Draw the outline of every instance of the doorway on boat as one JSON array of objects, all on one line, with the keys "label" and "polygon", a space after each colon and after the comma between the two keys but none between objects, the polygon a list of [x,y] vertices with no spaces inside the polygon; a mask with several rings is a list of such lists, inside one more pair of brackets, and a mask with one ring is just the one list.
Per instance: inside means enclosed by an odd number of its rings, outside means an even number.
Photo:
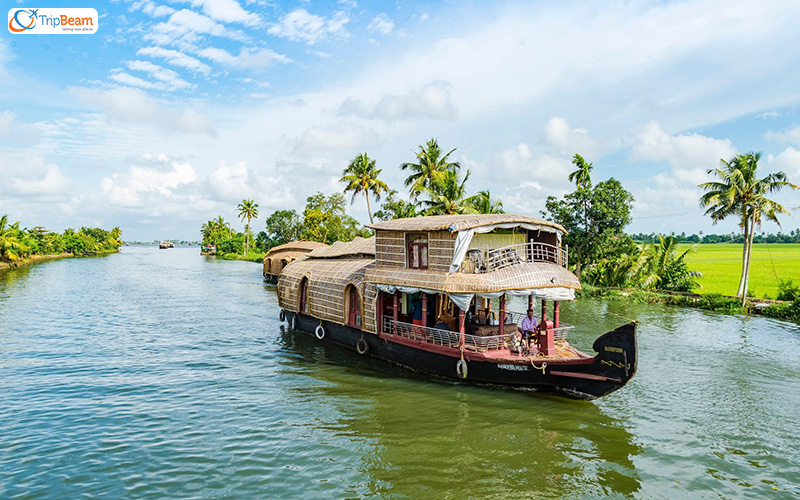
[{"label": "doorway on boat", "polygon": [[400,322],[424,326],[432,327],[436,319],[436,304],[438,295],[432,295],[419,292],[412,293],[398,292],[394,294],[383,292],[379,292],[379,298],[378,311],[381,318],[393,319]]},{"label": "doorway on boat", "polygon": [[303,314],[308,314],[308,278],[304,277],[301,281],[300,285],[299,302],[299,312]]},{"label": "doorway on boat", "polygon": [[361,298],[357,288],[351,284],[346,288],[345,297],[347,316],[347,325],[361,330],[362,326],[362,321]]}]

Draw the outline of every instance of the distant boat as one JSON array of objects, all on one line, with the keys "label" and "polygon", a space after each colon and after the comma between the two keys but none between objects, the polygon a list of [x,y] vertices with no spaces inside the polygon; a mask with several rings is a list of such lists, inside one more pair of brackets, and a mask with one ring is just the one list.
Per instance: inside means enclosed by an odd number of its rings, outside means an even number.
[{"label": "distant boat", "polygon": [[215,255],[216,253],[216,247],[213,245],[202,245],[201,250],[201,255]]},{"label": "distant boat", "polygon": [[172,242],[168,241],[160,241],[159,244],[159,249],[163,249],[174,248],[174,244]]}]

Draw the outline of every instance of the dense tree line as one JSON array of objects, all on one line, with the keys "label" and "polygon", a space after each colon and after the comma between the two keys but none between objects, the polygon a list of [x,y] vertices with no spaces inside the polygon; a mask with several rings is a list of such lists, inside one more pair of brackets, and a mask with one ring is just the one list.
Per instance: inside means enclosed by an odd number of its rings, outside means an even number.
[{"label": "dense tree line", "polygon": [[109,231],[99,228],[81,227],[79,231],[69,228],[60,234],[48,230],[41,226],[37,226],[31,229],[19,227],[20,222],[10,223],[7,213],[0,218],[0,262],[11,262],[29,257],[33,255],[56,255],[66,253],[77,255],[84,255],[94,253],[117,251],[122,244],[121,231],[117,226]]},{"label": "dense tree line", "polygon": [[[702,244],[725,243],[729,243],[744,244],[744,235],[740,233],[720,234],[692,234],[687,236],[685,232],[677,235],[674,232],[669,235],[675,239],[679,243]],[[753,243],[800,243],[800,229],[790,231],[787,235],[781,232],[775,234],[769,233],[761,234],[754,237]],[[630,234],[634,241],[638,243],[655,243],[658,239],[659,235],[656,233],[645,234],[645,233]]]}]

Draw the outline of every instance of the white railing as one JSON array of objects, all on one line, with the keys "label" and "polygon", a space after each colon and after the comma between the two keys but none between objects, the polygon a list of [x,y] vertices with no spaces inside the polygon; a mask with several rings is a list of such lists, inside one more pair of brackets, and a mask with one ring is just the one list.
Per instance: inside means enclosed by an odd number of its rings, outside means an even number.
[{"label": "white railing", "polygon": [[467,263],[464,267],[464,271],[470,273],[481,273],[493,271],[521,263],[546,262],[554,263],[566,268],[568,264],[568,247],[560,247],[546,243],[530,241],[526,243],[516,244],[489,250],[485,253],[477,248],[467,252]]},{"label": "white railing", "polygon": [[[388,316],[383,316],[382,333],[386,335],[392,335],[421,341],[431,344],[457,348],[460,346],[460,333],[447,330],[433,328],[396,321]],[[482,336],[464,334],[464,340],[465,348],[481,352],[504,349],[514,341],[514,333],[504,335]]]}]

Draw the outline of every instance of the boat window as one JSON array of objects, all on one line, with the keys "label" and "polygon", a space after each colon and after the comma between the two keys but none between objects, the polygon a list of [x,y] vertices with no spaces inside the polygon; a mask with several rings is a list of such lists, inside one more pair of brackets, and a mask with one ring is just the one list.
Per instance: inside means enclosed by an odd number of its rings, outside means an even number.
[{"label": "boat window", "polygon": [[308,287],[308,279],[304,277],[300,285],[299,312],[304,314],[308,314],[308,303],[307,299]]},{"label": "boat window", "polygon": [[428,239],[426,234],[412,234],[407,236],[408,264],[408,268],[417,269],[428,269]]}]

